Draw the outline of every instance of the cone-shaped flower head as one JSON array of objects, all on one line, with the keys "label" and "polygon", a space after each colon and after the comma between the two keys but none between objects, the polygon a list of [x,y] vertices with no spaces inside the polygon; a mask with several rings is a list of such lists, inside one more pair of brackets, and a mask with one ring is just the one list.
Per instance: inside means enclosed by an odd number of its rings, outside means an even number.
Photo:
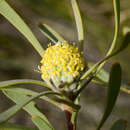
[{"label": "cone-shaped flower head", "polygon": [[42,58],[41,63],[41,67],[42,79],[46,81],[50,81],[51,80],[56,86],[57,87],[62,83],[71,83],[76,77],[80,76],[80,72],[85,68],[85,63],[82,55],[79,51],[77,47],[74,46],[67,43],[68,42],[64,42],[62,43],[58,43],[55,45],[49,46],[45,51]]}]

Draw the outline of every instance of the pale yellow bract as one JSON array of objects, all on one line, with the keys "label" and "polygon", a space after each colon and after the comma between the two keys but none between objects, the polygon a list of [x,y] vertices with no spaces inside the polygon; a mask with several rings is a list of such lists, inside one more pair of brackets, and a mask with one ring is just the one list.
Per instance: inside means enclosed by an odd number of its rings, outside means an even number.
[{"label": "pale yellow bract", "polygon": [[75,77],[79,76],[80,72],[85,68],[85,63],[82,55],[79,51],[78,48],[66,42],[62,42],[64,43],[58,43],[55,45],[49,45],[47,49],[45,51],[42,58],[41,62],[42,66],[41,64],[42,79],[45,80],[50,80],[50,79],[54,80],[58,82],[62,81],[63,82],[72,82]]}]

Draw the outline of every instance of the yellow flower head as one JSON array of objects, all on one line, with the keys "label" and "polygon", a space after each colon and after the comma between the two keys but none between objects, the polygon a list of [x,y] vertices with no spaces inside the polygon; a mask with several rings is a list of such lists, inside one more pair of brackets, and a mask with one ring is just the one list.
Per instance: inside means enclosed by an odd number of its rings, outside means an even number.
[{"label": "yellow flower head", "polygon": [[61,81],[63,84],[64,82],[71,83],[74,79],[75,78],[80,75],[80,73],[85,67],[85,63],[82,55],[79,51],[77,47],[74,46],[67,43],[68,42],[64,42],[62,43],[58,43],[55,45],[49,46],[44,53],[41,61],[41,65],[42,79],[46,81],[47,80],[52,80],[56,86],[60,85]]}]

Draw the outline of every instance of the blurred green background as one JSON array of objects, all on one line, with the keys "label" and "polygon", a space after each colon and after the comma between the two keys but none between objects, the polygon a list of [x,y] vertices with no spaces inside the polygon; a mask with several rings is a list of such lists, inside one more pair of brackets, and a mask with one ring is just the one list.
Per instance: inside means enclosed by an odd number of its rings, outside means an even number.
[{"label": "blurred green background", "polygon": [[[44,23],[48,24],[54,28],[58,31],[64,36],[66,40],[71,41],[77,41],[77,37],[74,19],[71,7],[70,0],[8,0],[8,2],[20,15],[24,20],[30,27],[44,48],[46,48],[50,41],[39,31],[38,26],[39,23]],[[38,66],[41,59],[35,50],[21,34],[0,15],[0,81],[25,78],[32,79],[37,79],[41,80],[40,74],[35,70],[38,70]],[[87,60],[89,61],[96,62],[100,59],[105,55],[112,40],[114,31],[114,24],[113,9],[112,0],[79,0],[80,5],[84,21],[85,35],[85,39],[84,52]],[[99,122],[102,116],[104,109],[106,94],[106,89],[102,87],[91,84],[85,90],[82,94],[81,99],[81,103],[82,107],[79,114],[78,126],[78,130],[94,130]],[[129,121],[130,113],[130,95],[121,92],[114,109],[111,115],[105,124],[102,130],[109,130],[109,129],[113,122],[120,118],[126,119],[129,122],[127,123],[128,127],[127,130],[130,130],[130,119]],[[39,106],[52,123],[57,130],[65,130],[65,120],[64,115],[61,111],[49,104],[45,102],[38,101],[41,105]],[[122,66],[123,70],[123,82],[129,85],[130,77],[130,46],[126,50],[115,57],[105,66],[105,69],[109,71],[111,64],[115,62],[120,62]],[[129,0],[121,0],[121,28],[124,26],[130,26],[130,5]],[[10,121],[13,122],[30,126],[34,126],[25,112],[22,111]],[[6,109],[13,104],[13,103],[6,98],[3,94],[0,94],[0,113]],[[39,87],[35,87],[29,86],[28,88],[34,89],[38,91],[43,90]]]}]

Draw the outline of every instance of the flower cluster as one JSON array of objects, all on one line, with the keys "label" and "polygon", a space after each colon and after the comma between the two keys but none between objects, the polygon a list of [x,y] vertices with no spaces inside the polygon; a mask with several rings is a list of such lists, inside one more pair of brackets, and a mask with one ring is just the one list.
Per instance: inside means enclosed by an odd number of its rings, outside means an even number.
[{"label": "flower cluster", "polygon": [[42,58],[41,63],[41,69],[40,67],[42,74],[42,79],[46,81],[47,80],[52,80],[53,82],[56,86],[57,87],[62,83],[71,83],[74,79],[80,75],[80,71],[81,73],[85,67],[85,64],[84,59],[82,55],[79,51],[78,48],[66,42],[62,42],[62,43],[59,42],[55,45],[49,45],[47,49],[45,51]]}]

